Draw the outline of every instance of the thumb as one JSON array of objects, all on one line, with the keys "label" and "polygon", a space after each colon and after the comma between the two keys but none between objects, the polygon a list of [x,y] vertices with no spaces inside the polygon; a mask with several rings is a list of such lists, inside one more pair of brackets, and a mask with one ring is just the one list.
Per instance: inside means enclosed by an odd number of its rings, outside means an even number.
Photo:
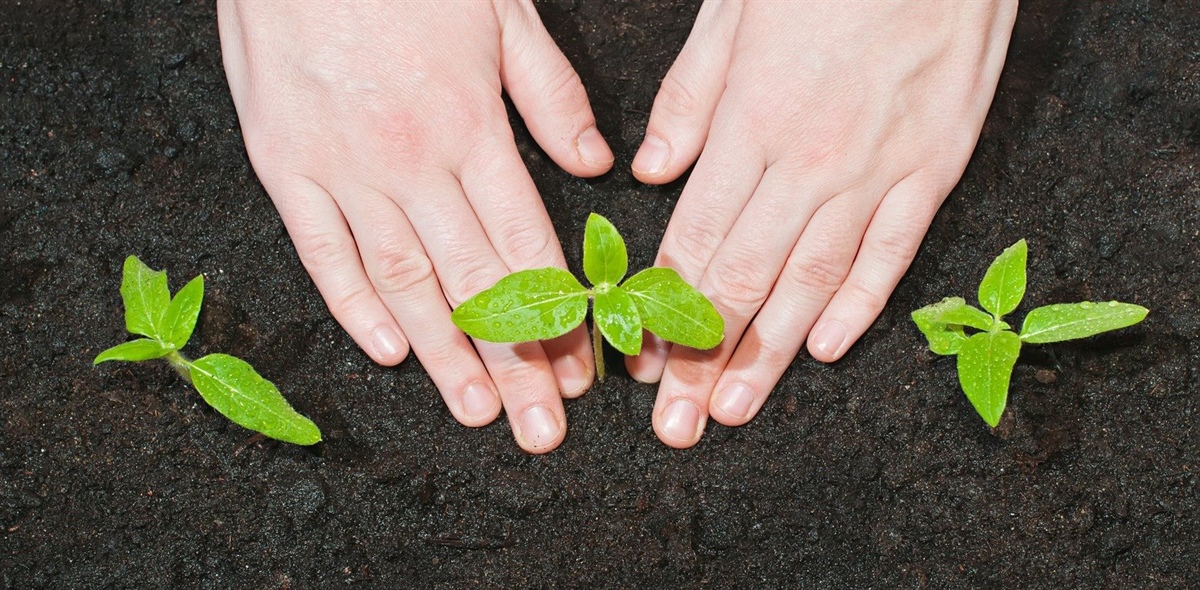
[{"label": "thumb", "polygon": [[609,170],[614,162],[613,154],[597,128],[587,95],[577,74],[543,26],[532,3],[527,0],[515,3],[496,2],[498,18],[501,26],[501,81],[535,140],[558,165],[571,174],[583,177],[597,176]]},{"label": "thumb", "polygon": [[741,3],[706,0],[702,6],[685,46],[665,77],[653,104],[645,137],[632,163],[633,174],[641,181],[652,184],[662,184],[676,179],[697,159],[707,139],[710,125],[725,87],[735,35],[741,12]]}]

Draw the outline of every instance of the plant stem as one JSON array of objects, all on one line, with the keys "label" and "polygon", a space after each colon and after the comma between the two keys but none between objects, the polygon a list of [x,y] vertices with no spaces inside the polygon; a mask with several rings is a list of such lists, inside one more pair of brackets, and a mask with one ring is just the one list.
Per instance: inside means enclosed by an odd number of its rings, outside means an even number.
[{"label": "plant stem", "polygon": [[600,332],[596,324],[593,311],[592,333],[593,349],[597,376],[599,381],[603,382],[605,376],[605,372],[603,354],[603,343]]},{"label": "plant stem", "polygon": [[178,352],[174,350],[165,357],[175,371],[186,381],[190,384],[192,382],[190,374],[191,361]]}]

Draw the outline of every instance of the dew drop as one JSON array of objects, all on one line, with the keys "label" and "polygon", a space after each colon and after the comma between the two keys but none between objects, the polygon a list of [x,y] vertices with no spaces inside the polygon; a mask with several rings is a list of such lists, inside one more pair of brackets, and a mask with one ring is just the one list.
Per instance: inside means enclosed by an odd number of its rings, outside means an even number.
[{"label": "dew drop", "polygon": [[1120,303],[1114,300],[1115,301],[1112,301],[1108,302],[1108,306],[1111,307],[1117,307],[1119,304]]},{"label": "dew drop", "polygon": [[1093,304],[1090,302],[1082,302],[1079,304],[1082,309],[1089,309],[1093,307]]}]

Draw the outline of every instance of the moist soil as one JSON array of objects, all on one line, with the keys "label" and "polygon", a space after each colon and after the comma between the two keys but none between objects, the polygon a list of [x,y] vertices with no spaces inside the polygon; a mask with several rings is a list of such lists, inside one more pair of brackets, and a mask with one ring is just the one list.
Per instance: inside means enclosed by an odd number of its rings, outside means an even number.
[{"label": "moist soil", "polygon": [[[476,430],[455,423],[418,362],[387,368],[373,364],[331,318],[248,163],[221,67],[214,6],[208,2],[0,2],[0,488],[0,588],[634,587],[855,588],[1184,588],[1200,577],[1197,397],[1200,170],[1200,6],[1183,2],[1024,2],[999,90],[973,159],[881,317],[842,361],[826,366],[801,353],[753,423],[737,429],[712,423],[696,448],[678,452],[658,443],[648,423],[656,389],[629,379],[613,355],[609,379],[566,407],[571,430],[560,449],[540,457],[519,451],[504,420]],[[547,26],[577,68],[618,159],[617,170],[591,182],[567,176],[539,150],[515,115],[516,138],[575,269],[586,213],[600,211],[626,233],[634,268],[649,265],[683,184],[642,186],[627,172],[659,83],[683,43],[698,7],[695,3],[560,1],[538,5]],[[1120,299],[1152,309],[1143,325],[1083,342],[1028,348],[1016,368],[1007,414],[995,432],[981,423],[957,387],[954,360],[929,353],[908,312],[950,294],[970,297],[991,258],[1022,236],[1030,242],[1028,309],[1051,302]],[[258,439],[210,409],[164,364],[90,366],[96,352],[125,339],[118,288],[122,259],[133,252],[171,273],[173,288],[204,272],[209,292],[191,354],[223,351],[247,358],[324,430],[326,441],[309,449]]]}]

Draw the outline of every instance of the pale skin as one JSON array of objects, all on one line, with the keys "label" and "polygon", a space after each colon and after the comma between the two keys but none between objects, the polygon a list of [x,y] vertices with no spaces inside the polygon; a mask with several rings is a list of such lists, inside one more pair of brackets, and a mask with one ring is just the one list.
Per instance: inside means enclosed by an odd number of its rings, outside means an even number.
[{"label": "pale skin", "polygon": [[[582,328],[552,341],[514,345],[472,342],[451,324],[449,310],[513,270],[565,265],[559,242],[514,144],[500,93],[507,91],[539,146],[565,171],[584,178],[604,174],[614,158],[599,132],[579,78],[545,31],[530,2],[279,2],[221,0],[218,5],[223,57],[251,161],[292,237],[299,255],[334,316],[370,357],[383,365],[396,365],[412,351],[424,366],[456,419],[469,427],[488,424],[504,409],[518,444],[527,452],[546,452],[560,445],[567,429],[561,398],[578,396],[590,386],[594,369],[587,334]],[[654,340],[626,365],[635,379],[661,383],[652,418],[657,437],[674,448],[698,443],[709,417],[733,427],[750,421],[803,345],[818,361],[837,361],[873,322],[911,261],[934,214],[965,168],[994,93],[1016,11],[1016,2],[754,2],[705,0],[690,37],[655,99],[645,140],[631,166],[639,181],[669,183],[695,163],[661,245],[656,263],[672,267],[712,299],[726,321],[726,340],[712,352],[670,347]]]}]

